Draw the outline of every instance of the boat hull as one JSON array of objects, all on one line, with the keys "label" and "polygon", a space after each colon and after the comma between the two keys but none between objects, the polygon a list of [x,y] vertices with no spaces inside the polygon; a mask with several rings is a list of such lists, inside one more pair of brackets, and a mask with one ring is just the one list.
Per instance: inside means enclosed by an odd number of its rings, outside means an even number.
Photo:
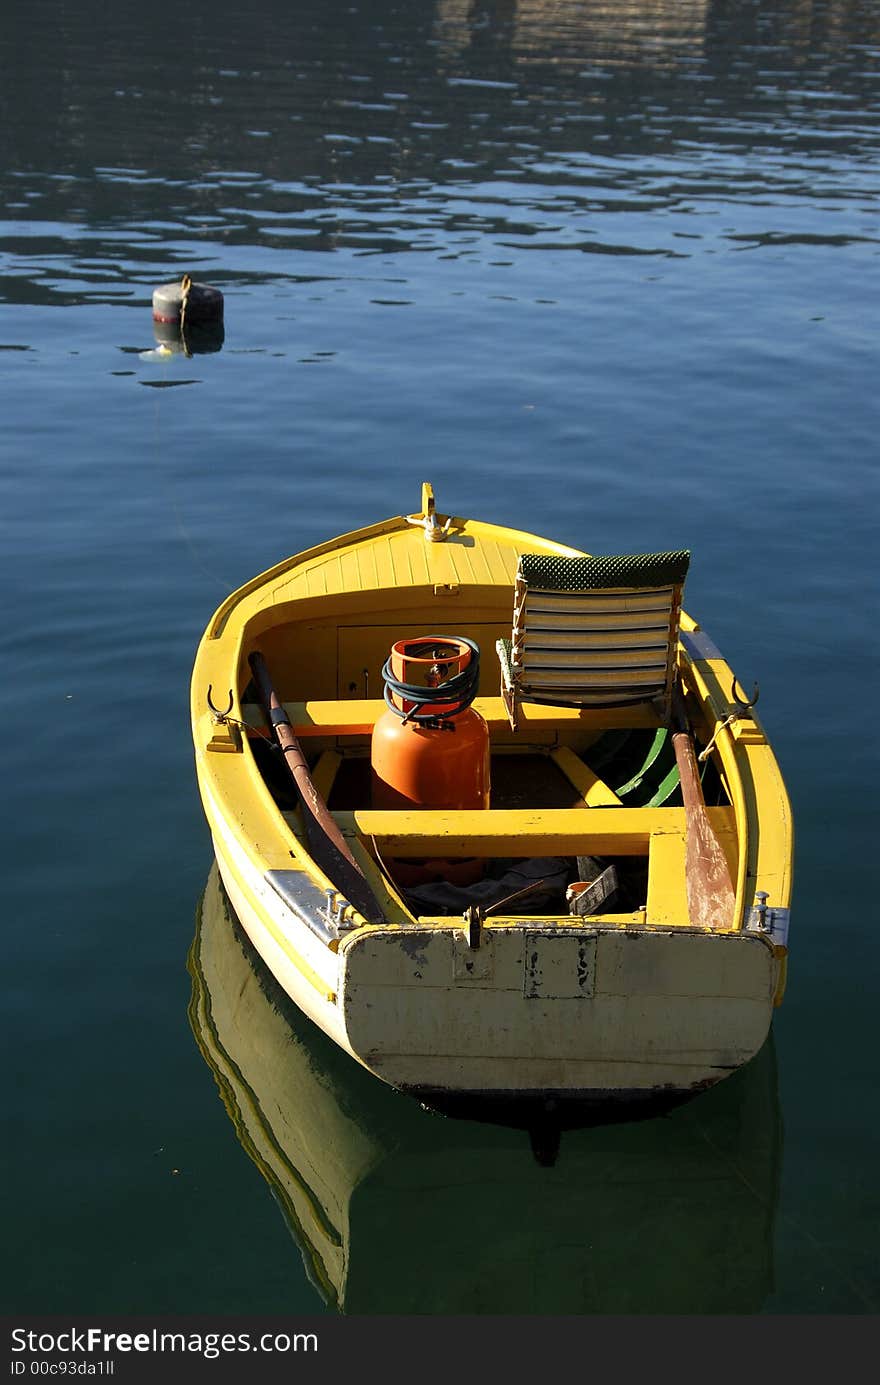
[{"label": "boat hull", "polygon": [[[243,928],[288,995],[336,1044],[388,1085],[427,1097],[607,1100],[671,1099],[706,1088],[749,1061],[761,1049],[785,985],[793,833],[787,796],[771,747],[750,707],[730,716],[732,671],[693,620],[683,614],[677,669],[711,760],[718,796],[706,815],[736,882],[736,906],[712,927],[693,927],[686,890],[688,821],[655,774],[654,798],[628,770],[617,779],[620,797],[590,765],[603,735],[662,740],[663,727],[652,707],[600,710],[522,706],[516,730],[508,722],[491,661],[484,659],[475,703],[491,735],[493,794],[490,807],[451,813],[442,809],[382,810],[358,789],[357,766],[368,772],[371,731],[384,710],[376,681],[392,640],[430,630],[452,630],[488,651],[509,626],[513,576],[520,551],[574,554],[546,539],[459,519],[441,542],[402,516],[310,550],[249,583],[220,606],[201,641],[193,674],[192,715],[198,781],[222,881]],[[608,859],[631,881],[630,898],[613,912],[574,917],[563,898],[556,912],[478,911],[476,921],[459,907],[418,906],[388,874],[388,862],[481,859]],[[302,813],[269,749],[271,730],[249,691],[252,652],[264,658],[337,827],[375,895],[375,917],[359,916],[315,859]],[[564,784],[563,796],[543,802],[528,798],[535,764]],[[217,711],[211,689],[228,689],[230,715]],[[509,786],[496,802],[495,756]]]}]

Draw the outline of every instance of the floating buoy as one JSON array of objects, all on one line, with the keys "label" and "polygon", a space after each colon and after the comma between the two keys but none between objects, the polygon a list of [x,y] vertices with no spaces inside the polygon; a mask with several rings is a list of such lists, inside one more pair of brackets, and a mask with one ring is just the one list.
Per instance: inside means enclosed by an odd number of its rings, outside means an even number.
[{"label": "floating buoy", "polygon": [[157,340],[162,348],[181,352],[187,356],[220,350],[224,339],[223,316],[223,297],[220,291],[207,285],[193,282],[188,274],[178,283],[166,284],[155,289],[152,296],[152,312]]},{"label": "floating buoy", "polygon": [[152,317],[157,322],[191,326],[197,323],[201,325],[223,323],[223,294],[217,289],[202,283],[193,282],[188,275],[184,275],[181,281],[156,287],[152,296]]}]

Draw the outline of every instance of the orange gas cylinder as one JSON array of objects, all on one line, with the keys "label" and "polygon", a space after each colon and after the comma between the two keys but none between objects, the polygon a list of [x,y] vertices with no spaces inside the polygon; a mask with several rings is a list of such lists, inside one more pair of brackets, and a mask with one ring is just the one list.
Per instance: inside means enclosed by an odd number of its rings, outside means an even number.
[{"label": "orange gas cylinder", "polygon": [[[459,636],[423,636],[396,642],[383,669],[387,710],[374,724],[371,749],[372,803],[374,808],[484,809],[490,805],[490,758],[488,725],[471,705],[479,680],[479,650],[474,642]],[[483,862],[471,859],[464,861],[392,861],[386,863],[401,885],[440,879],[466,884],[482,875]]]}]

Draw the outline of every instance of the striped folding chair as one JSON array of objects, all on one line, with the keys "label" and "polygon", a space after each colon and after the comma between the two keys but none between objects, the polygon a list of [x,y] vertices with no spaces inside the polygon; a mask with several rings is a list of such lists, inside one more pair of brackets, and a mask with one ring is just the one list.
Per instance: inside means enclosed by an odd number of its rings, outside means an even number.
[{"label": "striped folding chair", "polygon": [[525,702],[584,707],[614,707],[647,702],[659,702],[664,721],[668,722],[684,581],[689,565],[689,551],[591,557],[563,557],[523,554],[518,561],[515,584],[512,638],[496,642],[501,669],[501,690],[512,728],[516,731],[518,704]]}]

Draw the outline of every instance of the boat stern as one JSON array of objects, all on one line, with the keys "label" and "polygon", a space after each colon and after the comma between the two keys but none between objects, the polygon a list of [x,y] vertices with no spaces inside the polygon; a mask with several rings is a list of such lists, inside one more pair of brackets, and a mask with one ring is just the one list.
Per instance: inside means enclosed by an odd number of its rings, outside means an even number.
[{"label": "boat stern", "polygon": [[356,929],[340,947],[340,1004],[348,1045],[359,1061],[390,1085],[426,1095],[451,1093],[520,1098],[542,1095],[595,1100],[674,1096],[710,1086],[749,1060],[761,1047],[769,1030],[780,962],[769,939],[757,933],[592,924],[567,925],[561,920],[491,921],[476,931],[447,918],[404,929],[385,927]]}]

